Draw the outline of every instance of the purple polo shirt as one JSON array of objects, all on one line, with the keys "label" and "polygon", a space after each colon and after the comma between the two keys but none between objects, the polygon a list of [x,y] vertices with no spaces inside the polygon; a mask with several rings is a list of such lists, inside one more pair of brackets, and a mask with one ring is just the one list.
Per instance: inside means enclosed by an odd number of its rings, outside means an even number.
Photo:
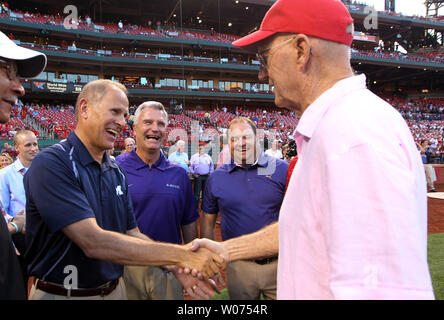
[{"label": "purple polo shirt", "polygon": [[194,174],[203,175],[212,174],[214,170],[214,166],[213,162],[211,158],[208,154],[202,154],[196,153],[191,157],[190,162],[190,167],[189,169],[190,173]]},{"label": "purple polo shirt", "polygon": [[138,157],[134,149],[129,155],[123,158],[120,164],[125,170],[127,174],[129,192],[133,203],[134,211],[138,226],[141,232],[154,240],[158,241],[182,244],[181,226],[190,224],[198,219],[199,215],[196,209],[190,180],[185,170],[178,165],[172,163],[161,153],[160,159],[150,167]]},{"label": "purple polo shirt", "polygon": [[221,214],[221,227],[222,239],[225,240],[254,232],[278,220],[279,212],[285,192],[288,162],[271,157],[262,153],[256,164],[246,167],[239,167],[232,162],[217,168],[207,181],[202,202],[202,211],[207,214]]},{"label": "purple polo shirt", "polygon": [[118,164],[120,164],[129,154],[127,152],[123,152],[125,153],[119,154],[118,157],[117,155],[115,159]]}]

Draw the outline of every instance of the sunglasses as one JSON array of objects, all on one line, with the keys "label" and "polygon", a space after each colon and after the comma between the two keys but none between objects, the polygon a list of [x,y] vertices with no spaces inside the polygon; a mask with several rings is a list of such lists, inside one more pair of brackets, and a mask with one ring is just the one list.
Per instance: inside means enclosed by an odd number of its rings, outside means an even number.
[{"label": "sunglasses", "polygon": [[9,80],[11,80],[11,81],[18,77],[18,69],[17,65],[15,61],[9,61],[1,59],[0,60],[0,68],[4,68],[6,70],[6,74]]}]

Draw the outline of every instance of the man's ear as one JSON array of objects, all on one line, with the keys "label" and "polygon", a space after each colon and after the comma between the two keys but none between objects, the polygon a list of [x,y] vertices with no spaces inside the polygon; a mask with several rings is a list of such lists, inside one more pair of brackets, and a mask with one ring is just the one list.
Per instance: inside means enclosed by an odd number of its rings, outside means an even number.
[{"label": "man's ear", "polygon": [[81,98],[78,104],[78,114],[79,118],[86,119],[88,118],[89,104],[89,103],[86,98]]},{"label": "man's ear", "polygon": [[293,42],[293,46],[297,51],[297,62],[298,66],[301,71],[305,71],[307,68],[311,55],[311,49],[310,40],[306,35],[302,34],[298,34],[295,38]]}]

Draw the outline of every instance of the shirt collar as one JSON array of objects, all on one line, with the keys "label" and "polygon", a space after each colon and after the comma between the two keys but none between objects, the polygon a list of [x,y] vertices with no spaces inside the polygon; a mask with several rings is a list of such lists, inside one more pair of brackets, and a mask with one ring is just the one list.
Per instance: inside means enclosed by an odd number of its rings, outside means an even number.
[{"label": "shirt collar", "polygon": [[326,91],[309,106],[302,115],[298,123],[295,133],[298,133],[308,138],[311,138],[317,126],[330,107],[332,107],[337,103],[337,99],[341,98],[354,91],[364,89],[366,88],[366,78],[364,74],[357,76],[353,76],[339,81],[332,87]]},{"label": "shirt collar", "polygon": [[19,158],[17,158],[17,160],[13,163],[15,171],[18,172],[19,172],[24,168],[26,172],[27,168],[24,167]]},{"label": "shirt collar", "polygon": [[248,170],[255,167],[256,166],[266,167],[268,166],[269,158],[264,152],[261,152],[257,160],[251,165],[246,166],[244,167],[236,164],[232,158],[231,160],[231,164],[230,162],[229,167],[228,171],[231,173],[233,171],[237,168],[247,168]]},{"label": "shirt collar", "polygon": [[[73,146],[74,146],[75,152],[82,166],[86,166],[97,161],[93,159],[91,155],[83,143],[73,131],[67,138],[68,142]],[[106,152],[105,152],[102,160],[102,164],[104,169],[109,168],[116,168],[117,164],[113,162]]]},{"label": "shirt collar", "polygon": [[[136,151],[137,146],[136,148],[134,148],[130,154],[129,154],[127,159],[131,161],[134,166],[135,169],[138,170],[148,166],[137,154]],[[161,149],[160,152],[160,156],[158,160],[152,165],[152,168],[156,168],[162,171],[166,170],[169,164],[167,160],[164,155],[163,151]]]}]

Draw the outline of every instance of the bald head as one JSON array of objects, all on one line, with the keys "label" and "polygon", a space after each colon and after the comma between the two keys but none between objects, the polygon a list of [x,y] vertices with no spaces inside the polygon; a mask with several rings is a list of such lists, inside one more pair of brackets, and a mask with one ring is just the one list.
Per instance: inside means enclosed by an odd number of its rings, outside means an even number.
[{"label": "bald head", "polygon": [[300,114],[324,92],[330,88],[337,82],[346,78],[353,76],[353,70],[350,63],[350,46],[301,34],[279,33],[261,41],[257,51],[261,57],[261,66],[258,78],[263,81],[268,80],[269,84],[274,87],[275,104],[280,107],[292,110]]},{"label": "bald head", "polygon": [[125,86],[119,83],[106,79],[98,79],[100,80],[91,81],[85,85],[77,98],[75,112],[76,118],[78,121],[78,113],[80,101],[83,99],[85,99],[93,105],[98,105],[109,89],[112,88],[117,89],[121,91],[127,96],[127,90]]}]

